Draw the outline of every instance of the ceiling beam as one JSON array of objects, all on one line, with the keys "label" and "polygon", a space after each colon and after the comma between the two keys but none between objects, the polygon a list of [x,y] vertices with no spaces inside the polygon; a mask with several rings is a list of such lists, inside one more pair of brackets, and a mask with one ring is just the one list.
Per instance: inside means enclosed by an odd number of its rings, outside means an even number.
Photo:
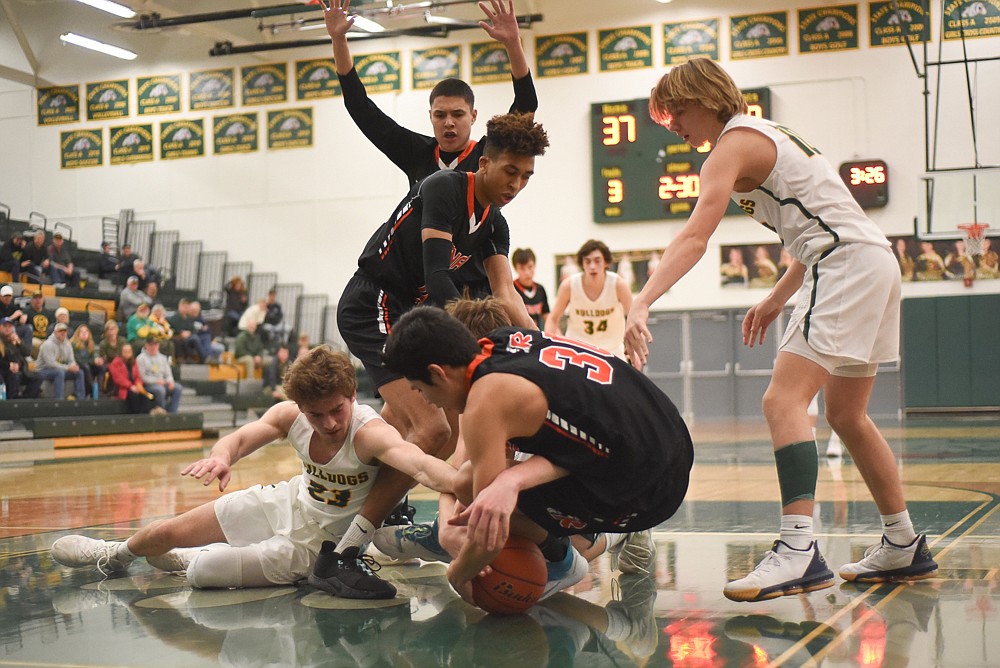
[{"label": "ceiling beam", "polygon": [[[36,78],[39,70],[39,63],[32,50],[24,33],[19,20],[12,8],[9,0],[0,0],[0,7],[7,16],[10,26],[27,61],[32,71],[32,73]],[[34,85],[33,83],[28,85]]]}]

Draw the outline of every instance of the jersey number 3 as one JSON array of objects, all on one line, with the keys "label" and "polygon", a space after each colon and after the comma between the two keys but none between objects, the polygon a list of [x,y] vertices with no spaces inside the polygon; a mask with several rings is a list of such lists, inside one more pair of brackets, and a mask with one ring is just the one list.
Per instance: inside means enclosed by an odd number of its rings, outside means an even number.
[{"label": "jersey number 3", "polygon": [[586,352],[563,346],[548,346],[541,351],[539,359],[542,363],[551,368],[562,370],[566,368],[567,363],[585,370],[587,379],[600,384],[611,384],[613,377],[613,368],[607,360],[592,353]]}]

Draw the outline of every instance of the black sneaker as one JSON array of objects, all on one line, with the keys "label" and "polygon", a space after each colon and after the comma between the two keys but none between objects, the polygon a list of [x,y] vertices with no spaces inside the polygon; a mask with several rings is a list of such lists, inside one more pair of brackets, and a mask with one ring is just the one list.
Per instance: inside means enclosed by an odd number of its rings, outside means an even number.
[{"label": "black sneaker", "polygon": [[404,498],[400,505],[394,508],[382,524],[382,526],[399,526],[412,525],[414,522],[415,512],[415,508],[408,504],[408,499]]},{"label": "black sneaker", "polygon": [[309,584],[338,597],[355,599],[390,599],[396,596],[396,588],[376,575],[374,571],[379,569],[380,565],[371,557],[359,554],[359,547],[346,548],[343,554],[339,554],[335,551],[336,545],[331,541],[324,541],[316,563],[308,579]]}]

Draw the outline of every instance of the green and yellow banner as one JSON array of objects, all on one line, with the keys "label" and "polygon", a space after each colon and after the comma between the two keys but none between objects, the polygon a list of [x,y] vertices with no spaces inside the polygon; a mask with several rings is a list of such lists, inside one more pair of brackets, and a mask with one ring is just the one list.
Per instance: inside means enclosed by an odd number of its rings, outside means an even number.
[{"label": "green and yellow banner", "polygon": [[706,57],[717,61],[719,57],[719,18],[664,24],[663,30],[664,52],[664,65],[676,65],[697,57]]},{"label": "green and yellow banner", "polygon": [[798,10],[799,53],[822,53],[857,49],[859,40],[858,6],[855,4]]},{"label": "green and yellow banner", "polygon": [[922,0],[886,0],[869,2],[869,43],[871,47],[905,45],[907,37],[912,42],[930,42],[930,12],[926,11]]},{"label": "green and yellow banner", "polygon": [[122,118],[127,117],[129,113],[129,83],[127,79],[89,83],[86,86],[87,114],[88,120],[96,120]]},{"label": "green and yellow banner", "polygon": [[652,66],[652,26],[638,26],[605,30],[598,31],[599,63],[599,71],[614,71],[647,68]]},{"label": "green and yellow banner", "polygon": [[272,150],[310,147],[313,143],[313,108],[309,108],[268,111],[267,122],[268,148]]},{"label": "green and yellow banner", "polygon": [[109,128],[110,165],[129,164],[143,162],[151,162],[153,158],[153,130],[151,124],[131,124]]},{"label": "green and yellow banner", "polygon": [[303,100],[335,97],[342,95],[334,59],[330,58],[317,59],[296,61],[295,66],[296,92],[296,99]]},{"label": "green and yellow banner", "polygon": [[447,46],[413,51],[411,73],[414,89],[431,89],[438,81],[448,78],[459,78],[461,73],[461,54],[459,46]]},{"label": "green and yellow banner", "polygon": [[244,67],[241,70],[242,94],[242,104],[247,105],[258,105],[282,102],[286,102],[288,97],[288,83],[287,64],[283,62]]},{"label": "green and yellow banner", "polygon": [[160,159],[165,160],[198,157],[205,155],[204,126],[204,120],[199,118],[188,120],[180,120],[162,123],[160,127]]},{"label": "green and yellow banner", "polygon": [[42,126],[76,122],[80,120],[80,98],[79,85],[61,86],[39,88],[37,92],[37,125]]},{"label": "green and yellow banner", "polygon": [[509,57],[504,46],[496,41],[491,41],[471,44],[471,81],[474,84],[511,81]]},{"label": "green and yellow banner", "polygon": [[137,78],[136,95],[138,116],[179,112],[181,107],[180,75],[160,75],[162,76],[141,77]]},{"label": "green and yellow banner", "polygon": [[67,169],[98,166],[103,165],[103,132],[101,128],[62,132],[60,138],[61,169]]},{"label": "green and yellow banner", "polygon": [[399,51],[371,54],[355,57],[355,67],[360,79],[365,86],[369,94],[397,91],[401,90],[401,60]]},{"label": "green and yellow banner", "polygon": [[731,60],[751,59],[785,55],[789,53],[788,36],[788,14],[784,11],[771,13],[743,15],[730,17],[730,56]]},{"label": "green and yellow banner", "polygon": [[215,155],[253,152],[258,150],[258,116],[256,112],[247,114],[234,114],[214,117],[212,124]]},{"label": "green and yellow banner", "polygon": [[535,53],[536,57],[536,70],[539,78],[583,74],[588,72],[588,34],[584,32],[536,37]]},{"label": "green and yellow banner", "polygon": [[234,68],[229,68],[198,71],[189,74],[189,107],[192,111],[196,110],[226,108],[234,106]]}]

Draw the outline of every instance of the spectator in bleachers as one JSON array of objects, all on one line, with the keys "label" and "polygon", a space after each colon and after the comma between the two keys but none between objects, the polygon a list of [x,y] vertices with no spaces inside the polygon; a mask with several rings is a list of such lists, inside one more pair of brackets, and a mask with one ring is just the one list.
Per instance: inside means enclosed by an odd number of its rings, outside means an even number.
[{"label": "spectator in bleachers", "polygon": [[101,255],[98,261],[97,269],[99,278],[104,279],[109,278],[113,280],[119,280],[120,274],[118,268],[120,260],[118,257],[112,254],[111,243],[104,240],[101,244]]},{"label": "spectator in bleachers", "polygon": [[132,249],[130,244],[126,243],[121,246],[121,253],[116,267],[122,281],[127,280],[130,276],[134,275],[133,268],[133,263],[140,258],[132,253]]},{"label": "spectator in bleachers", "polygon": [[25,247],[22,258],[28,260],[28,267],[22,267],[22,273],[26,273],[33,277],[37,282],[42,283],[48,281],[45,277],[49,276],[50,262],[48,255],[48,250],[45,244],[45,232],[42,230],[37,230],[34,234],[32,242]]},{"label": "spectator in bleachers", "polygon": [[50,323],[47,331],[47,335],[51,335],[54,330],[54,326],[59,323],[62,323],[70,327],[70,313],[68,309],[64,307],[58,307],[54,313],[54,321]]},{"label": "spectator in bleachers", "polygon": [[80,275],[76,269],[71,256],[61,233],[55,232],[52,238],[52,243],[48,246],[49,274],[52,283],[58,287],[62,286],[79,287],[80,281]]},{"label": "spectator in bleachers", "polygon": [[257,332],[257,324],[255,320],[250,320],[247,324],[247,328],[241,331],[236,339],[234,355],[236,363],[244,366],[246,378],[255,378],[255,369],[262,369],[270,360],[265,354],[265,348],[263,342]]},{"label": "spectator in bleachers", "polygon": [[[57,323],[51,336],[44,341],[40,347],[35,372],[42,381],[49,380],[53,382],[53,392],[56,399],[69,398],[73,399],[85,397],[84,373],[76,362],[73,349],[68,339],[68,326],[63,323]],[[74,392],[67,397],[65,390],[66,381],[73,382]]]},{"label": "spectator in bleachers", "polygon": [[0,271],[4,271],[9,272],[12,276],[12,281],[17,282],[19,281],[21,273],[27,270],[30,260],[25,257],[24,252],[27,244],[26,240],[20,232],[15,232],[0,248]]},{"label": "spectator in bleachers", "polygon": [[109,320],[105,322],[103,329],[103,335],[98,348],[99,355],[106,360],[112,360],[119,355],[122,348],[128,345],[127,339],[120,334],[120,329],[116,320]]},{"label": "spectator in bleachers", "polygon": [[276,290],[270,289],[266,301],[266,315],[262,326],[264,339],[266,344],[274,346],[286,345],[290,331],[288,324],[284,322],[284,317],[282,307],[276,298]]},{"label": "spectator in bleachers", "polygon": [[276,351],[272,360],[263,370],[263,384],[265,393],[269,392],[276,401],[283,401],[288,400],[282,384],[285,375],[292,362],[289,349],[286,344],[281,344]]},{"label": "spectator in bleachers", "polygon": [[202,342],[196,333],[198,323],[191,315],[191,301],[182,297],[174,314],[168,318],[168,322],[173,331],[173,345],[177,362],[184,361],[198,363],[207,361],[210,355],[209,351],[202,348]]},{"label": "spectator in bleachers", "polygon": [[151,307],[147,304],[140,304],[134,314],[129,317],[126,327],[126,338],[129,344],[133,347],[133,351],[138,355],[144,345],[145,339],[151,336],[150,321],[150,313]]},{"label": "spectator in bleachers", "polygon": [[195,337],[198,342],[200,351],[202,355],[202,361],[212,364],[218,364],[221,354],[226,349],[221,342],[214,341],[211,329],[201,315],[201,304],[197,301],[191,301],[189,308],[189,313],[194,322]]},{"label": "spectator in bleachers", "polygon": [[137,359],[137,364],[143,384],[146,390],[155,396],[153,400],[157,406],[164,409],[169,413],[177,413],[183,387],[174,381],[170,364],[166,356],[160,352],[160,341],[154,337],[149,337]]},{"label": "spectator in bleachers", "polygon": [[297,342],[296,359],[297,359],[305,355],[310,349],[309,335],[304,333],[299,335]]},{"label": "spectator in bleachers", "polygon": [[[142,289],[152,303],[156,303],[158,296],[158,282],[149,281]],[[140,277],[140,286],[142,286],[142,280]]]},{"label": "spectator in bleachers", "polygon": [[159,283],[159,276],[155,273],[151,267],[147,267],[145,261],[140,258],[136,258],[132,264],[132,274],[138,278],[139,282],[138,286],[141,291],[145,292],[149,283]]},{"label": "spectator in bleachers", "polygon": [[30,371],[27,359],[31,353],[30,337],[22,339],[16,331],[14,322],[5,317],[0,319],[0,341],[9,374],[4,380],[8,399],[25,398],[36,398],[40,393],[41,380]]},{"label": "spectator in bleachers", "polygon": [[165,307],[161,304],[154,304],[151,309],[149,323],[150,330],[148,334],[154,336],[160,341],[161,347],[161,352],[169,358],[173,358],[175,354],[173,343],[173,330],[168,320]]},{"label": "spectator in bleachers", "polygon": [[93,388],[96,381],[97,387],[97,392],[92,392],[94,399],[100,394],[100,390],[104,385],[107,370],[105,358],[100,355],[99,348],[95,345],[89,325],[81,324],[76,329],[70,341],[73,348],[76,361],[83,372],[85,377],[85,388],[89,389]]},{"label": "spectator in bleachers", "polygon": [[14,293],[13,286],[9,285],[5,285],[0,288],[0,318],[8,318],[11,320],[15,330],[20,338],[30,340],[33,329],[32,325],[29,324],[27,314],[14,299]]},{"label": "spectator in bleachers", "polygon": [[263,340],[261,329],[266,317],[267,312],[266,299],[261,299],[246,308],[240,317],[238,323],[238,330],[242,331],[247,329],[248,324],[252,319],[257,325],[257,329]]},{"label": "spectator in bleachers", "polygon": [[119,399],[126,401],[130,413],[137,414],[153,413],[160,414],[167,412],[161,407],[153,408],[152,395],[144,388],[143,383],[132,348],[126,344],[108,366],[112,385],[111,394]]},{"label": "spectator in bleachers", "polygon": [[27,323],[32,326],[32,351],[33,357],[37,355],[38,349],[48,336],[49,334],[48,330],[50,325],[55,319],[55,314],[50,310],[45,308],[45,298],[42,292],[39,290],[32,294],[30,303],[26,311],[27,319]]},{"label": "spectator in bleachers", "polygon": [[139,305],[144,304],[148,306],[152,303],[147,295],[139,290],[139,279],[135,276],[130,276],[127,281],[119,296],[118,311],[123,322],[127,322],[130,317],[135,313]]},{"label": "spectator in bleachers", "polygon": [[240,276],[233,276],[224,288],[225,298],[225,307],[223,323],[223,329],[227,336],[236,336],[238,332],[238,323],[248,303],[248,296],[245,284]]}]

